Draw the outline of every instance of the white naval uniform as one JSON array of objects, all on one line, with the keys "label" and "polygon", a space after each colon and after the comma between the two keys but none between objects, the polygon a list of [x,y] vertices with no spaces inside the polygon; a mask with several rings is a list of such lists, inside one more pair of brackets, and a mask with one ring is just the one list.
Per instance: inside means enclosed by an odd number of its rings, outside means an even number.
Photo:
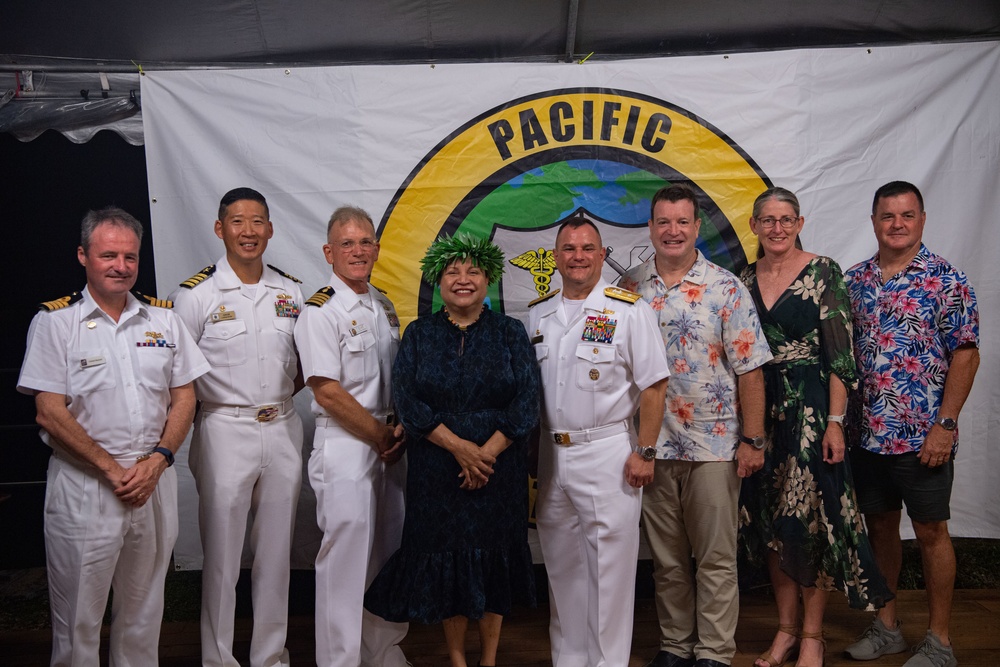
[{"label": "white naval uniform", "polygon": [[[386,621],[362,609],[365,590],[387,559],[400,545],[404,513],[405,459],[387,467],[372,446],[342,428],[314,399],[312,407],[317,418],[313,449],[308,464],[309,481],[317,497],[317,522],[324,535],[316,561],[316,659],[318,667],[404,667],[407,663],[398,643],[405,637],[408,625]],[[338,381],[371,415],[383,421],[391,411],[391,368],[399,343],[399,322],[391,302],[371,285],[367,295],[358,295],[334,274],[326,290],[334,291],[324,303],[319,292],[307,301],[295,331],[305,379],[320,377]]]},{"label": "white naval uniform", "polygon": [[[608,296],[604,291],[612,286],[602,279],[587,297],[582,308],[567,322],[561,297],[555,296],[531,307],[528,332],[540,363],[544,400],[536,508],[538,535],[548,575],[551,604],[550,635],[554,667],[627,667],[630,657],[636,564],[638,553],[641,491],[627,484],[623,470],[636,442],[631,420],[638,409],[641,391],[670,375],[652,309],[642,301],[631,303]],[[558,433],[569,433],[570,445],[554,444]]]},{"label": "white naval uniform", "polygon": [[258,284],[245,287],[224,256],[217,264],[185,282],[173,295],[174,308],[213,368],[195,383],[199,403],[189,459],[199,494],[199,525],[204,554],[201,617],[202,664],[206,667],[239,667],[232,653],[236,595],[248,514],[254,517],[249,542],[254,555],[252,571],[253,629],[250,648],[251,667],[289,666],[286,642],[291,543],[302,474],[303,426],[291,400],[298,368],[292,331],[303,302],[297,281],[265,265]]},{"label": "white naval uniform", "polygon": [[[101,474],[69,455],[43,430],[42,439],[54,449],[48,471],[45,504],[45,534],[53,639],[51,666],[98,666],[101,626],[110,588],[114,589],[110,643],[110,667],[157,665],[164,579],[178,531],[176,472],[165,469],[146,504],[136,508],[119,500]],[[128,294],[126,307],[117,323],[100,309],[86,288],[79,299],[60,309],[35,315],[28,332],[27,347],[17,387],[22,393],[49,392],[67,396],[67,409],[87,433],[125,468],[135,464],[137,457],[158,447],[170,406],[170,389],[188,384],[210,368],[179,319],[167,309],[152,306]]]}]

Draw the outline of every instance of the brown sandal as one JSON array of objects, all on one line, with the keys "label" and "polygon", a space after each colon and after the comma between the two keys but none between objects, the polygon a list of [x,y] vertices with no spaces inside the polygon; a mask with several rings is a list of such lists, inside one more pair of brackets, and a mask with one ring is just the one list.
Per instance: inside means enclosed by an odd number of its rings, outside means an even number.
[{"label": "brown sandal", "polygon": [[815,633],[808,633],[804,632],[800,633],[800,643],[801,645],[801,640],[808,639],[818,640],[821,644],[823,648],[824,657],[823,661],[825,665],[825,652],[827,644],[825,638],[823,630]]},{"label": "brown sandal", "polygon": [[[798,644],[791,647],[780,662],[767,651],[759,655],[754,664],[758,661],[762,661],[767,663],[768,667],[781,667],[798,656]],[[778,632],[782,632],[797,638],[801,638],[801,628],[797,625],[787,625],[779,624],[778,628]]]}]

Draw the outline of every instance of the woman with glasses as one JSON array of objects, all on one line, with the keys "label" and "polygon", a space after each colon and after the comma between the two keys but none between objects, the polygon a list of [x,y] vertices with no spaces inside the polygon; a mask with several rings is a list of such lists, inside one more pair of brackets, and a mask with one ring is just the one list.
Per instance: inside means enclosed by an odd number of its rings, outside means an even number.
[{"label": "woman with glasses", "polygon": [[522,323],[491,309],[485,302],[488,286],[500,279],[505,261],[501,249],[487,240],[461,234],[435,240],[420,265],[426,282],[438,285],[443,308],[433,314],[422,315],[406,329],[393,369],[393,391],[397,415],[406,430],[408,459],[406,509],[401,548],[390,558],[368,590],[365,603],[369,611],[394,622],[442,623],[452,667],[465,667],[465,637],[469,619],[478,620],[482,667],[495,665],[502,619],[516,602],[534,604],[533,568],[527,538],[528,516],[527,439],[538,421],[540,388],[537,360]]},{"label": "woman with glasses", "polygon": [[850,305],[842,272],[834,260],[804,251],[797,237],[805,224],[795,194],[778,186],[762,193],[755,202],[749,225],[759,240],[758,262],[747,267],[740,277],[750,290],[774,359],[764,367],[767,407],[767,442],[764,468],[744,482],[741,494],[740,533],[751,561],[765,557],[778,607],[778,631],[769,649],[754,662],[756,667],[778,667],[798,655],[798,667],[822,665],[825,646],[821,627],[829,590],[844,590],[852,607],[873,610],[892,598],[876,566],[858,509],[846,455],[843,426],[848,390],[857,386],[857,372],[853,355]]}]

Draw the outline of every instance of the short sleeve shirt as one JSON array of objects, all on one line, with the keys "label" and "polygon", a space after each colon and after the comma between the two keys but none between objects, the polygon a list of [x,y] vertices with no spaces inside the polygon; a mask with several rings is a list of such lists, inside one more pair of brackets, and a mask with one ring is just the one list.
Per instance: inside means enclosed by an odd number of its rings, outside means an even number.
[{"label": "short sleeve shirt", "polygon": [[590,429],[630,419],[638,409],[640,392],[670,375],[653,315],[648,305],[640,300],[630,302],[609,296],[606,290],[615,290],[603,278],[586,298],[581,309],[570,319],[566,320],[561,297],[556,295],[530,308],[528,332],[540,366],[543,390],[543,425],[551,431],[574,431]]},{"label": "short sleeve shirt", "polygon": [[[304,378],[321,377],[337,381],[372,415],[382,415],[391,411],[391,369],[399,344],[399,320],[391,302],[373,286],[369,285],[368,294],[358,295],[333,273],[328,287],[334,292],[322,305],[314,305],[317,301],[316,295],[307,300],[295,328],[295,340],[299,351]],[[314,398],[311,405],[316,416],[329,416]]]},{"label": "short sleeve shirt", "polygon": [[297,356],[293,337],[294,327],[303,303],[301,291],[295,280],[265,265],[259,282],[252,288],[245,287],[224,256],[215,266],[215,272],[191,288],[183,286],[172,295],[175,313],[180,317],[212,367],[210,372],[196,381],[196,390],[199,400],[222,405],[248,407],[280,402],[292,396],[297,372]]},{"label": "short sleeve shirt", "polygon": [[[965,274],[921,244],[917,254],[905,269],[884,281],[876,256],[851,268],[846,274],[854,321],[855,353],[863,385],[864,416],[861,426],[861,445],[872,453],[899,454],[919,451],[928,432],[936,421],[953,352],[963,345],[979,345],[979,316],[975,294]],[[958,444],[958,430],[954,434],[953,454]]]},{"label": "short sleeve shirt", "polygon": [[658,328],[672,374],[667,389],[666,407],[659,437],[657,458],[703,462],[733,460],[739,441],[739,429],[736,376],[764,365],[772,357],[750,295],[741,281],[728,271],[708,261],[699,250],[694,264],[678,285],[668,287],[657,274],[654,257],[630,270],[619,282],[620,286],[639,293],[649,303],[657,318]]},{"label": "short sleeve shirt", "polygon": [[[17,387],[22,393],[49,392],[66,396],[68,410],[90,436],[113,457],[137,451],[148,451],[159,443],[170,406],[169,389],[187,384],[209,371],[209,365],[180,320],[168,309],[151,306],[128,294],[126,307],[117,322],[103,312],[85,287],[80,300],[52,312],[40,311],[32,321],[28,334],[26,351]],[[42,439],[51,446],[49,435],[43,431]]]}]

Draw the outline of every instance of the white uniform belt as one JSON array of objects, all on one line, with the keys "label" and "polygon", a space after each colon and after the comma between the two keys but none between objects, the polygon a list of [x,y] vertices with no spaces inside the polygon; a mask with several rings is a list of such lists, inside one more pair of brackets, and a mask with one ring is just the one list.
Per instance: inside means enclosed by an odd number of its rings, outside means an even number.
[{"label": "white uniform belt", "polygon": [[[341,427],[341,424],[334,418],[327,416],[317,416],[314,424],[318,427]],[[394,413],[390,413],[386,414],[382,413],[375,413],[371,416],[381,423],[390,424],[395,423],[395,417]]]},{"label": "white uniform belt", "polygon": [[294,403],[291,397],[281,402],[255,406],[233,406],[204,402],[199,403],[200,409],[206,412],[217,413],[239,418],[249,418],[259,422],[268,422],[294,409]]},{"label": "white uniform belt", "polygon": [[558,445],[565,446],[591,442],[609,437],[629,431],[629,423],[627,419],[623,421],[595,428],[577,431],[554,431],[546,428],[551,437],[551,441]]}]

